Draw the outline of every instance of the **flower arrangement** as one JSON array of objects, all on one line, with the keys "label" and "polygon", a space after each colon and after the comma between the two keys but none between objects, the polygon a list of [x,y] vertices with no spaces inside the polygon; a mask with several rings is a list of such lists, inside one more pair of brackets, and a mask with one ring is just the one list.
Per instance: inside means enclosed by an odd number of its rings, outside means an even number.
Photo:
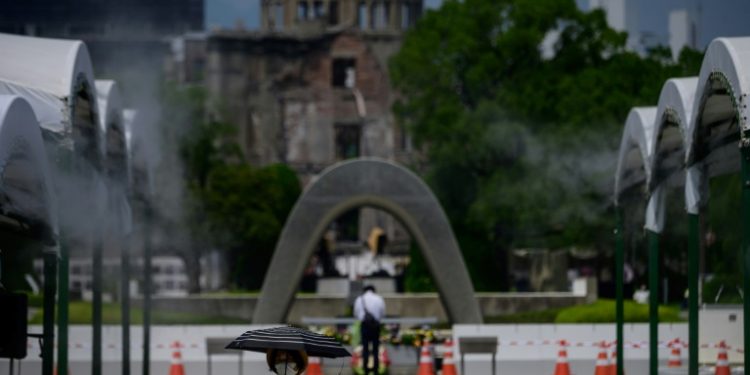
[{"label": "flower arrangement", "polygon": [[[446,338],[450,336],[450,331],[443,332],[429,328],[407,329],[403,329],[396,325],[384,325],[381,332],[381,342],[396,346],[420,347],[426,344],[435,344],[442,343]],[[313,328],[311,330],[334,338],[342,344],[354,346],[358,345],[360,341],[359,336],[359,325],[355,324],[349,326],[341,327],[327,326],[323,327]]]}]

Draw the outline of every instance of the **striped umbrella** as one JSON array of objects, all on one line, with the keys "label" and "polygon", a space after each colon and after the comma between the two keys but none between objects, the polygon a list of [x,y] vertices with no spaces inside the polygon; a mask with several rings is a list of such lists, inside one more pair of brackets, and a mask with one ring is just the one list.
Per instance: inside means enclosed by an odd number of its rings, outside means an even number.
[{"label": "striped umbrella", "polygon": [[352,355],[337,341],[331,337],[311,332],[302,328],[290,327],[279,327],[275,328],[247,331],[226,346],[227,349],[235,349],[262,352],[266,352],[270,349],[275,349],[297,351],[303,351],[309,356],[331,358],[346,357]]}]

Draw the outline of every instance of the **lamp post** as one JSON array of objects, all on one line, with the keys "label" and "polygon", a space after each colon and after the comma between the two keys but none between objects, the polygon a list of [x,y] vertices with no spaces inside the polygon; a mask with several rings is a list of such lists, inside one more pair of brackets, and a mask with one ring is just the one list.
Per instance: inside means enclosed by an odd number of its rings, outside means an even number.
[{"label": "lamp post", "polygon": [[53,375],[54,371],[54,351],[55,307],[55,303],[57,287],[57,279],[58,253],[56,248],[49,247],[44,249],[43,258],[44,286],[43,315],[43,335],[42,358],[42,375]]}]

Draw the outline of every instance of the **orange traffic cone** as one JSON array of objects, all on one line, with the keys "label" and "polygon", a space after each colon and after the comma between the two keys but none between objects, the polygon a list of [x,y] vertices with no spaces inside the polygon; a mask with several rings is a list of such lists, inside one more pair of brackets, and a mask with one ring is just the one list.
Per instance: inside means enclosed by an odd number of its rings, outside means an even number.
[{"label": "orange traffic cone", "polygon": [[728,360],[727,347],[725,342],[721,341],[718,346],[718,350],[717,361],[715,371],[715,375],[729,375],[731,373]]},{"label": "orange traffic cone", "polygon": [[449,338],[445,343],[445,349],[442,366],[442,375],[457,375],[457,370],[454,362],[453,355],[452,342]]},{"label": "orange traffic cone", "polygon": [[319,357],[309,357],[307,369],[305,373],[305,374],[310,375],[323,375],[321,363],[321,361]]},{"label": "orange traffic cone", "polygon": [[[613,342],[612,345],[612,353],[610,354],[609,361],[609,375],[617,375],[617,342]],[[623,370],[623,375],[625,372],[625,370]]]},{"label": "orange traffic cone", "polygon": [[566,351],[567,342],[563,340],[559,342],[560,347],[554,373],[553,375],[571,375],[571,373],[567,357],[567,349]]},{"label": "orange traffic cone", "polygon": [[182,362],[181,352],[180,349],[182,346],[179,341],[175,341],[171,346],[174,350],[172,356],[172,361],[169,372],[169,375],[185,375],[185,371]]},{"label": "orange traffic cone", "polygon": [[601,350],[600,351],[597,358],[596,363],[594,375],[609,375],[609,363],[607,353],[606,345],[603,341],[600,345]]},{"label": "orange traffic cone", "polygon": [[675,339],[668,344],[668,346],[671,350],[670,351],[670,355],[668,361],[667,366],[671,368],[675,368],[682,367],[680,342],[679,339]]},{"label": "orange traffic cone", "polygon": [[429,351],[428,344],[422,346],[417,374],[418,375],[435,375],[433,365],[432,359]]}]

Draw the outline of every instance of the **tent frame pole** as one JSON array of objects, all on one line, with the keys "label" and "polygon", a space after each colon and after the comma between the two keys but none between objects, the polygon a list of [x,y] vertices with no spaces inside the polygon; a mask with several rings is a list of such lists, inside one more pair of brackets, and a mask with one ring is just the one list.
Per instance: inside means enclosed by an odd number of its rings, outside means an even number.
[{"label": "tent frame pole", "polygon": [[[742,220],[742,247],[743,269],[744,273],[743,278],[743,290],[745,295],[750,291],[750,130],[743,130],[741,148],[742,198],[741,214]],[[746,369],[750,368],[750,351],[746,349],[750,346],[750,299],[746,296],[743,296],[743,300],[744,338],[744,366]]]},{"label": "tent frame pole", "polygon": [[623,273],[624,267],[624,240],[622,210],[616,206],[616,220],[615,239],[616,243],[615,264],[616,292],[616,345],[617,375],[624,375],[624,355],[623,350],[624,334],[623,330],[624,324],[624,277]]},{"label": "tent frame pole", "polygon": [[142,371],[143,375],[150,375],[150,348],[151,314],[152,273],[152,247],[151,235],[152,215],[150,203],[146,202],[144,208],[144,248],[143,252],[144,262],[143,313],[143,356]]},{"label": "tent frame pole", "polygon": [[97,239],[93,251],[92,284],[93,291],[92,308],[92,375],[101,375],[102,365],[102,277],[103,273],[102,244],[101,234],[97,234]]},{"label": "tent frame pole", "polygon": [[688,259],[688,297],[689,319],[688,324],[689,328],[688,347],[688,375],[698,375],[699,337],[699,281],[700,225],[700,214],[689,214]]},{"label": "tent frame pole", "polygon": [[130,279],[130,249],[129,236],[125,235],[122,239],[121,256],[121,317],[122,335],[121,339],[122,349],[122,375],[130,375],[130,299],[130,287],[129,283]]},{"label": "tent frame pole", "polygon": [[659,300],[659,234],[647,229],[648,245],[648,263],[649,285],[649,373],[652,375],[658,375],[658,328],[659,318],[658,314]]},{"label": "tent frame pole", "polygon": [[54,348],[55,326],[55,304],[57,288],[57,278],[58,256],[56,248],[46,248],[43,255],[44,288],[43,301],[43,338],[41,352],[42,350],[42,375],[53,375],[54,371]]},{"label": "tent frame pole", "polygon": [[68,375],[68,345],[69,305],[69,245],[66,240],[61,240],[58,275],[59,279],[58,284],[58,341],[57,375]]}]

